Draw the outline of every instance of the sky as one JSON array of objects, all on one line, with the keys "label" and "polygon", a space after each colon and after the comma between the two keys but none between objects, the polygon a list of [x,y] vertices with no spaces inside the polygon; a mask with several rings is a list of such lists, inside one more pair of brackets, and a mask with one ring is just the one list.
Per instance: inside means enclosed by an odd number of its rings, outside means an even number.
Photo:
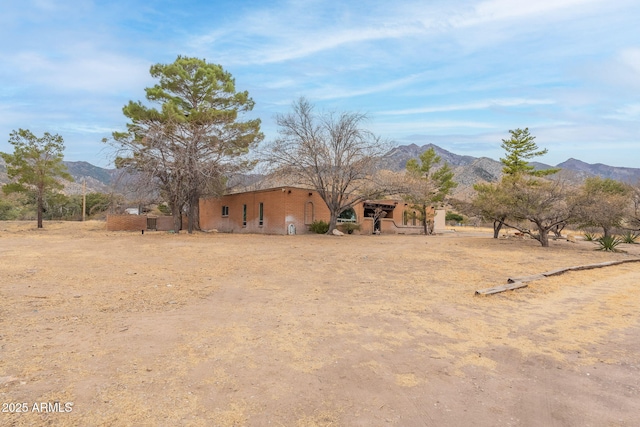
[{"label": "sky", "polygon": [[178,55],[196,57],[220,65],[234,76],[237,91],[247,90],[255,102],[255,108],[246,118],[261,118],[266,145],[278,136],[275,115],[289,112],[293,102],[303,95],[321,111],[367,113],[366,127],[394,145],[433,143],[457,154],[498,159],[503,153],[500,140],[509,138],[509,130],[528,127],[538,146],[549,152],[537,160],[554,165],[570,158],[615,166],[640,167],[640,2],[636,0],[475,0],[365,1],[291,0],[287,1],[201,0],[103,0],[99,1],[37,0],[4,0],[0,6],[0,151],[13,152],[8,137],[13,130],[28,129],[40,137],[45,132],[62,135],[66,144],[65,161],[87,161],[100,167],[112,167],[113,149],[101,142],[115,131],[125,130],[127,122],[121,110],[130,100],[146,102],[144,89],[157,83],[149,74],[151,64],[173,62]]}]

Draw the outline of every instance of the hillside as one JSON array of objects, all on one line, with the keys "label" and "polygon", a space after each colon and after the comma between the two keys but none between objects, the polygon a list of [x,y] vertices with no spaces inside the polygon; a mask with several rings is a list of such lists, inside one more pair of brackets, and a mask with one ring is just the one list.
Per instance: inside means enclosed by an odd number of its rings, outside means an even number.
[{"label": "hillside", "polygon": [[[73,162],[65,161],[64,163],[75,181],[71,182],[65,182],[65,187],[64,192],[67,194],[81,194],[83,181],[86,181],[86,189],[88,193],[95,192],[110,192],[115,178],[118,174],[117,169],[107,169],[95,166],[87,162],[81,161]],[[9,181],[6,172],[6,165],[3,159],[0,157],[0,184],[4,184]]]},{"label": "hillside", "polygon": [[[458,187],[452,192],[455,197],[464,198],[473,194],[473,184],[480,182],[496,182],[502,177],[502,165],[499,161],[485,157],[462,156],[450,152],[432,144],[427,144],[420,146],[413,144],[393,148],[385,156],[382,167],[396,171],[403,171],[407,161],[412,158],[416,158],[426,150],[433,148],[439,156],[451,166],[454,172],[454,180],[458,183]],[[554,166],[536,162],[531,163],[537,169],[561,168],[563,178],[572,183],[579,184],[587,177],[596,176],[614,179],[632,184],[640,181],[640,168],[615,167],[601,164],[590,164],[574,159],[570,159],[564,162]]]},{"label": "hillside", "polygon": [[[499,161],[485,157],[477,157],[455,154],[431,143],[420,146],[415,144],[394,147],[382,158],[382,168],[394,171],[401,171],[405,169],[406,163],[410,158],[416,158],[422,153],[430,148],[434,149],[439,156],[451,166],[455,174],[454,180],[459,184],[453,193],[457,197],[465,197],[473,193],[472,185],[481,181],[492,182],[498,181],[502,175],[502,165]],[[640,182],[640,168],[615,167],[602,164],[590,164],[571,158],[555,166],[535,162],[531,163],[538,169],[544,169],[558,167],[562,169],[563,177],[569,181],[578,184],[588,177],[595,176],[614,179],[630,183]],[[111,192],[119,172],[115,169],[105,169],[83,161],[74,162],[64,162],[75,181],[66,185],[64,190],[68,194],[80,194],[82,190],[82,183],[86,180],[87,192]],[[260,179],[260,175],[248,175],[232,180],[241,186],[255,188],[263,188],[273,183],[273,179]],[[4,161],[0,157],[0,184],[8,182]]]}]

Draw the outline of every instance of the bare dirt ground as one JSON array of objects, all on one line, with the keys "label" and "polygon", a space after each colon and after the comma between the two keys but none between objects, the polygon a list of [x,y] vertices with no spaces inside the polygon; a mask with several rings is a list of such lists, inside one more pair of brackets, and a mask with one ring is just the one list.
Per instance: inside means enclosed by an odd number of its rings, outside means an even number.
[{"label": "bare dirt ground", "polygon": [[567,274],[530,283],[528,288],[486,297],[474,296],[475,290],[505,283],[508,276],[522,276],[574,265],[640,257],[640,245],[623,245],[627,253],[598,253],[590,242],[553,241],[548,249],[531,240],[492,240],[489,232],[461,231],[440,236],[277,236],[106,232],[103,223],[45,223],[45,230],[37,230],[34,223],[0,222],[0,414],[1,426],[179,426],[636,426],[640,424],[640,262]]}]

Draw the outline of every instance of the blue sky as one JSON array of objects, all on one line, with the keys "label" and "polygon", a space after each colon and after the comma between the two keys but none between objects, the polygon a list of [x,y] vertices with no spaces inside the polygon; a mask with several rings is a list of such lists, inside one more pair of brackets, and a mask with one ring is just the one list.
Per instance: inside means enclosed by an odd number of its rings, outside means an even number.
[{"label": "blue sky", "polygon": [[276,137],[275,114],[287,112],[294,100],[303,95],[323,110],[364,112],[370,116],[366,127],[397,145],[434,143],[454,153],[496,158],[502,155],[500,144],[510,129],[529,127],[539,146],[550,151],[541,161],[556,164],[572,157],[591,163],[602,163],[640,168],[640,2],[636,0],[542,0],[326,1],[302,0],[280,1],[136,1],[6,0],[0,6],[0,151],[12,151],[7,141],[12,129],[27,128],[39,135],[46,131],[62,135],[66,143],[65,160],[85,160],[103,167],[110,166],[110,151],[100,141],[114,130],[124,130],[126,121],[121,108],[130,100],[144,100],[144,88],[156,83],[148,74],[151,64],[173,62],[178,55],[193,56],[217,63],[233,74],[238,90],[248,90],[257,105],[251,115],[262,119],[266,142]]}]

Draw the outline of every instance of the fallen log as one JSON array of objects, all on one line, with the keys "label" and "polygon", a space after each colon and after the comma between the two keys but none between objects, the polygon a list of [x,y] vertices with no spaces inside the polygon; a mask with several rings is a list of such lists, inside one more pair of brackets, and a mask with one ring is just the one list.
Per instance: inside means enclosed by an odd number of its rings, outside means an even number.
[{"label": "fallen log", "polygon": [[529,286],[523,282],[511,282],[510,284],[489,288],[480,290],[476,290],[475,295],[489,295],[515,289],[523,288]]},{"label": "fallen log", "polygon": [[600,268],[634,262],[640,262],[640,258],[634,258],[632,259],[628,259],[576,266],[556,269],[539,274],[527,276],[506,279],[508,284],[474,291],[476,295],[490,295],[506,291],[527,287],[526,282],[544,279],[546,277],[548,277],[562,274],[569,271],[579,271]]}]

